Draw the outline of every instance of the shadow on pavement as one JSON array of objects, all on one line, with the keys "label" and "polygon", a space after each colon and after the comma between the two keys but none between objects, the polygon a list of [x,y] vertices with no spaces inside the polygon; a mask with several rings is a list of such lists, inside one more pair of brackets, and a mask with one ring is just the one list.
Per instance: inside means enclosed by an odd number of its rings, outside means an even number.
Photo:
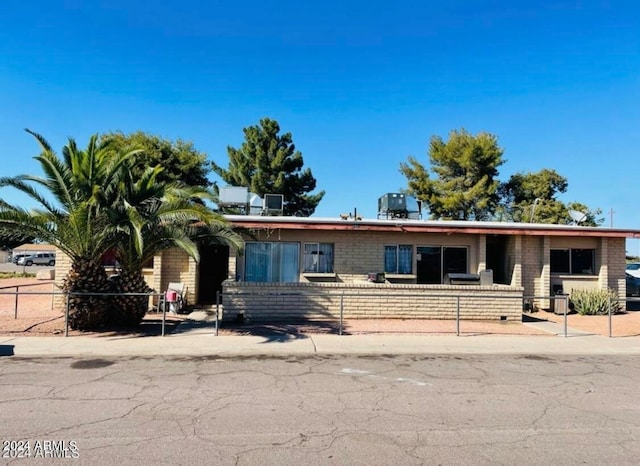
[{"label": "shadow on pavement", "polygon": [[[91,336],[112,338],[117,337],[124,338],[140,338],[158,336],[162,335],[162,317],[156,318],[145,318],[137,328],[113,328],[105,329],[101,332],[91,333]],[[174,332],[182,322],[181,320],[165,320],[165,334],[167,335]]]},{"label": "shadow on pavement", "polygon": [[523,314],[522,317],[522,322],[525,323],[547,322],[548,322],[548,319],[546,319],[541,316],[534,316],[530,314]]},{"label": "shadow on pavement", "polygon": [[309,338],[308,334],[339,334],[339,325],[328,321],[311,321],[305,320],[291,323],[290,322],[254,323],[227,323],[220,329],[220,333],[227,335],[244,335],[257,336],[265,338],[264,343],[282,343],[293,340]]}]

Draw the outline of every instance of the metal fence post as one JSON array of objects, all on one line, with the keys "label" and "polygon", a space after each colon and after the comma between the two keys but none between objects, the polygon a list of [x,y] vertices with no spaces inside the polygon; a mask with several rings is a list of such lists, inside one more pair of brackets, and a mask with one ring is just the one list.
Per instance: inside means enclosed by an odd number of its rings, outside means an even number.
[{"label": "metal fence post", "polygon": [[216,308],[215,313],[216,311],[215,322],[215,336],[218,336],[219,328],[219,316],[220,296],[220,291],[216,291]]},{"label": "metal fence post", "polygon": [[69,317],[70,307],[70,293],[65,293],[65,337],[68,337]]},{"label": "metal fence post", "polygon": [[165,337],[166,312],[167,304],[167,302],[166,295],[162,295],[160,298],[162,306],[163,315],[162,317],[161,336]]},{"label": "metal fence post", "polygon": [[340,297],[340,312],[339,331],[339,335],[343,335],[343,319],[344,299],[344,293],[343,291]]},{"label": "metal fence post", "polygon": [[18,307],[19,288],[19,286],[15,286],[16,290],[14,306],[14,319],[17,319]]},{"label": "metal fence post", "polygon": [[456,297],[456,335],[459,336],[460,334],[460,297],[458,294]]},{"label": "metal fence post", "polygon": [[568,336],[568,315],[569,299],[569,295],[563,295],[562,299],[564,300],[564,337],[567,338]]},{"label": "metal fence post", "polygon": [[611,296],[609,296],[608,301],[608,322],[609,338],[612,338],[612,300]]}]

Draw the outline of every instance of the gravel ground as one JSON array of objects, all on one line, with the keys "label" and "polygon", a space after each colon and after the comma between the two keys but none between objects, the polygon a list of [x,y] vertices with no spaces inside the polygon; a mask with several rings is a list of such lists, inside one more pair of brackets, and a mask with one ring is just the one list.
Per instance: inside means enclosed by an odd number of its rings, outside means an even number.
[{"label": "gravel ground", "polygon": [[[0,335],[27,336],[41,336],[64,335],[64,317],[60,312],[52,310],[51,294],[31,295],[21,295],[18,300],[18,318],[14,320],[15,298],[15,286],[20,286],[20,292],[40,292],[49,293],[55,289],[52,281],[38,281],[33,278],[0,279]],[[452,320],[362,319],[344,321],[343,333],[348,334],[379,334],[383,333],[439,335],[440,334],[456,334],[456,322]],[[274,332],[299,333],[338,333],[338,324],[333,322],[317,322],[262,324],[238,324],[224,322],[220,328],[220,335],[260,335]],[[518,322],[470,321],[462,320],[460,324],[460,333],[464,335],[550,335]],[[577,314],[569,314],[567,323],[570,328],[607,336],[609,332],[609,316],[581,316]],[[612,318],[612,336],[617,337],[640,336],[640,311],[615,314]],[[159,335],[161,330],[161,314],[150,313],[145,318],[138,332],[126,331],[113,331],[97,333],[70,331],[69,335],[90,335],[103,336],[129,334]],[[526,320],[552,321],[563,324],[564,316],[543,311],[522,316]],[[188,317],[181,315],[167,315],[167,332],[171,332],[178,324]]]}]

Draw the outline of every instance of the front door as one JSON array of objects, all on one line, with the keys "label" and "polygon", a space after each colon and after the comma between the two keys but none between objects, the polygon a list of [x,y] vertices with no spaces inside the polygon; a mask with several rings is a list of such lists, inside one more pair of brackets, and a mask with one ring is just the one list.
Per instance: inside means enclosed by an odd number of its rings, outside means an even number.
[{"label": "front door", "polygon": [[441,247],[437,247],[417,246],[417,284],[441,284],[442,282],[441,266],[442,260]]},{"label": "front door", "polygon": [[215,304],[217,293],[222,291],[222,282],[228,278],[229,247],[222,245],[202,245],[200,249],[199,279],[198,286],[199,293],[198,300],[198,304]]}]

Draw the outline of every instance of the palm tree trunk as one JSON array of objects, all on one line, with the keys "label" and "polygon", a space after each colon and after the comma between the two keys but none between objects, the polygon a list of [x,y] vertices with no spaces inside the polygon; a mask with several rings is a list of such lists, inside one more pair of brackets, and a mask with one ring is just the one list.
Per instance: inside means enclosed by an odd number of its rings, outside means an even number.
[{"label": "palm tree trunk", "polygon": [[[148,304],[149,300],[148,296],[115,296],[113,301],[117,317],[117,325],[129,327],[134,327],[139,325],[143,319],[148,309]],[[129,268],[125,266],[121,270],[120,274],[112,280],[118,293],[150,293],[154,290],[145,282],[141,269],[133,268]]]},{"label": "palm tree trunk", "polygon": [[[99,293],[109,293],[112,289],[103,267],[90,259],[74,262],[63,283],[63,291],[69,293],[69,324],[72,329],[81,330],[95,330],[102,329],[109,325],[109,298],[104,295],[100,296]],[[75,293],[98,293],[91,295],[73,294]]]}]

